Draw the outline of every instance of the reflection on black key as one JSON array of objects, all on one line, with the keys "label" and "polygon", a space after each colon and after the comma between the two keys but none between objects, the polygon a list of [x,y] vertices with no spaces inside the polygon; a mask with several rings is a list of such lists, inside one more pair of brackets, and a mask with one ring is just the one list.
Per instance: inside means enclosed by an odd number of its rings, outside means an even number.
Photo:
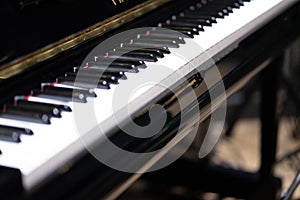
[{"label": "reflection on black key", "polygon": [[[109,85],[110,83],[114,83],[117,84],[118,82],[118,80],[114,77],[109,78],[111,79],[106,79],[106,80],[102,78],[99,79],[98,77],[89,77],[81,75],[79,76],[74,75],[70,75],[66,76],[62,76],[57,78],[57,82],[62,84],[69,85],[73,86],[74,85],[78,87],[88,88],[92,88],[109,89]],[[106,81],[109,80],[110,80],[110,82]]]},{"label": "reflection on black key", "polygon": [[184,37],[185,39],[184,34],[183,36],[180,32],[172,31],[168,30],[170,29],[159,28],[161,29],[156,28],[156,30],[147,31],[145,34],[141,34],[137,36],[144,37],[154,37],[167,39],[174,40],[179,44],[185,44]]},{"label": "reflection on black key", "polygon": [[197,32],[202,31],[204,31],[203,27],[201,26],[203,25],[201,25],[196,22],[180,21],[181,20],[176,21],[178,20],[174,21],[173,20],[168,23],[172,26],[178,26],[191,28],[195,28],[195,29]]},{"label": "reflection on black key", "polygon": [[91,93],[90,90],[77,89],[67,88],[58,87],[50,86],[44,86],[42,90],[33,90],[32,94],[35,96],[47,98],[57,100],[69,102],[75,101],[73,102],[79,102],[83,103],[87,102],[86,99],[87,98],[89,94],[95,96],[95,94]]},{"label": "reflection on black key", "polygon": [[[63,75],[66,77],[79,77],[79,76],[83,78],[89,79],[90,78],[96,78],[98,80],[104,81],[108,81],[110,83],[118,84],[118,78],[122,74],[117,74],[118,73],[113,74],[101,73],[93,73],[90,71],[89,73],[89,70],[82,70],[80,74],[73,72],[68,72]],[[115,75],[119,76],[117,77]]]},{"label": "reflection on black key", "polygon": [[216,23],[217,22],[215,17],[210,15],[205,15],[200,12],[199,13],[194,12],[190,13],[192,12],[185,13],[181,12],[179,16],[181,17],[188,18],[203,19],[210,20],[212,23]]},{"label": "reflection on black key", "polygon": [[57,78],[57,82],[65,85],[74,86],[78,87],[91,89],[94,88],[106,89],[110,89],[109,83],[106,81],[101,80],[97,81],[96,78],[94,81],[89,78],[89,79],[81,77],[81,76],[77,78],[75,77],[71,77],[69,76],[67,77],[62,76]]},{"label": "reflection on black key", "polygon": [[120,60],[121,59],[123,59],[135,61],[141,61],[156,62],[157,60],[157,58],[152,54],[141,52],[127,52],[123,54],[118,52],[114,52],[112,51],[107,54],[108,58],[112,58]]},{"label": "reflection on black key", "polygon": [[219,15],[221,16],[228,15],[229,13],[227,9],[226,10],[225,6],[221,5],[209,5],[207,6],[206,6],[200,9],[196,10],[198,12],[205,13],[205,11],[209,12],[209,13],[213,12],[212,13],[214,12],[217,13],[221,12],[220,13]]},{"label": "reflection on black key", "polygon": [[230,5],[234,8],[240,8],[241,5],[239,3],[235,2],[234,2]]},{"label": "reflection on black key", "polygon": [[34,122],[35,123],[50,124],[50,116],[46,114],[35,111],[30,111],[25,109],[17,108],[13,106],[9,105],[4,105],[2,112],[1,111],[0,117],[11,119],[19,120],[24,121]]},{"label": "reflection on black key", "polygon": [[172,30],[165,28],[157,27],[159,28],[153,27],[151,30],[146,32],[146,35],[156,36],[160,37],[159,36],[167,38],[175,39],[180,38],[185,38],[186,36],[177,31]]},{"label": "reflection on black key", "polygon": [[5,141],[17,143],[21,142],[20,135],[20,134],[14,131],[8,130],[6,129],[4,130],[0,128],[0,140]]},{"label": "reflection on black key", "polygon": [[164,28],[168,28],[173,30],[176,31],[177,31],[185,35],[186,35],[191,38],[194,38],[194,35],[198,35],[199,34],[196,30],[190,31],[191,30],[186,30],[186,28],[179,27],[169,26],[164,26]]},{"label": "reflection on black key", "polygon": [[88,63],[86,68],[88,69],[101,70],[104,72],[118,73],[119,72],[126,72],[137,73],[138,71],[137,66],[131,63],[125,62],[124,63],[120,62],[108,63],[110,62],[102,62],[102,60],[98,61],[100,62],[90,62]]},{"label": "reflection on black key", "polygon": [[172,20],[181,22],[185,22],[199,24],[203,26],[212,26],[213,23],[216,23],[208,19],[196,18],[182,17],[178,16],[174,16],[173,15]]},{"label": "reflection on black key", "polygon": [[239,5],[238,1],[230,1],[219,0],[215,1],[216,4],[222,6],[224,7],[222,8],[227,8],[228,11],[232,10],[234,8],[238,8],[240,7],[240,3]]},{"label": "reflection on black key", "polygon": [[46,114],[50,115],[51,117],[55,117],[59,118],[61,117],[61,113],[59,109],[59,108],[56,107],[50,104],[47,104],[32,102],[24,100],[20,100],[16,102],[15,101],[15,106],[18,108],[26,109],[30,111],[37,111]]},{"label": "reflection on black key", "polygon": [[[101,70],[87,68],[83,68],[80,70],[80,74],[84,76],[93,76],[91,77],[97,76],[101,74],[103,76],[113,76],[117,78],[118,79],[127,79],[127,78],[124,72],[108,72]],[[79,72],[79,68],[74,68],[74,72],[72,73],[77,73]],[[69,74],[68,72],[67,74]]]},{"label": "reflection on black key", "polygon": [[137,39],[135,40],[131,40],[130,43],[131,44],[145,45],[147,47],[162,47],[164,46],[172,48],[178,48],[179,46],[175,41],[164,39]]},{"label": "reflection on black key", "polygon": [[166,34],[158,36],[159,35],[150,34],[146,34],[148,35],[138,35],[138,38],[141,39],[164,39],[164,40],[166,39],[171,41],[175,41],[178,44],[185,44],[185,42],[183,38],[179,36],[175,37],[170,37]]},{"label": "reflection on black key", "polygon": [[36,107],[38,105],[49,107],[57,108],[60,112],[64,111],[66,112],[70,112],[73,110],[67,105],[62,105],[46,103],[32,101],[24,100],[27,98],[24,96],[15,96],[15,102],[19,105],[31,107],[34,103]]},{"label": "reflection on black key", "polygon": [[190,15],[201,16],[201,15],[208,16],[212,16],[218,18],[224,18],[224,16],[225,16],[223,12],[219,11],[215,11],[203,10],[199,11],[201,10],[193,12],[186,12],[186,15]]},{"label": "reflection on black key", "polygon": [[100,58],[95,61],[90,62],[86,65],[90,66],[90,64],[94,64],[97,65],[97,64],[101,66],[101,68],[106,69],[103,71],[107,71],[109,70],[105,68],[124,68],[123,72],[124,70],[125,72],[127,67],[129,71],[132,70],[139,68],[144,68],[146,67],[144,62],[142,61],[137,61],[129,60],[124,58],[120,59],[113,59],[105,57],[106,58]]},{"label": "reflection on black key", "polygon": [[[178,32],[178,36],[179,35],[182,37],[194,38],[194,33],[193,35],[190,31],[186,31],[180,30],[181,31],[173,30],[172,30],[165,28],[160,27],[158,28],[153,28],[151,34],[155,34],[153,33],[159,34],[163,33],[164,34],[175,32],[176,34],[176,31]],[[161,45],[156,45],[156,47],[154,48],[162,47]]]},{"label": "reflection on black key", "polygon": [[31,130],[27,128],[22,128],[7,126],[0,125],[0,132],[5,132],[3,131],[9,132],[7,131],[15,132],[19,134],[28,135],[33,135],[33,134],[32,130]]},{"label": "reflection on black key", "polygon": [[[131,44],[126,44],[122,43],[120,46],[120,47],[125,48],[143,49],[145,48],[150,49],[155,49],[160,51],[165,54],[170,54],[170,49],[169,51],[168,47],[162,46],[156,46],[156,47],[144,45],[144,44],[142,45],[130,43]],[[159,33],[161,32],[154,30],[149,34]]]},{"label": "reflection on black key", "polygon": [[233,13],[233,8],[231,6],[227,6],[225,9],[230,13]]},{"label": "reflection on black key", "polygon": [[[147,67],[144,61],[141,61],[143,60],[137,61],[129,60],[125,58],[119,59],[118,57],[117,59],[113,59],[114,61],[110,64],[113,65],[120,65],[124,64],[122,65],[126,64],[131,65],[135,68],[139,68],[144,69]],[[102,62],[108,62],[106,61],[111,59],[107,58],[105,59],[104,59],[100,62],[104,63]]]},{"label": "reflection on black key", "polygon": [[19,108],[30,111],[35,111],[46,114],[52,117],[55,117],[60,118],[61,116],[60,111],[56,108],[50,108],[43,106],[35,105],[29,106],[25,105],[25,106],[20,105],[16,105],[17,108]]},{"label": "reflection on black key", "polygon": [[243,0],[237,0],[237,1],[236,4],[237,2],[240,6],[244,6],[244,4]]},{"label": "reflection on black key", "polygon": [[124,53],[129,52],[138,52],[152,54],[159,58],[163,58],[164,56],[163,52],[158,49],[143,48],[143,49],[128,48],[122,47],[124,48],[118,47],[120,48],[115,48],[113,51],[124,54]]},{"label": "reflection on black key", "polygon": [[195,35],[199,35],[199,30],[198,32],[197,28],[191,27],[185,27],[173,25],[164,25],[166,24],[162,25],[162,27],[167,28],[181,32],[184,31],[188,31]]},{"label": "reflection on black key", "polygon": [[177,30],[179,31],[183,34],[190,38],[194,38],[194,36],[195,34],[190,31],[184,30]]},{"label": "reflection on black key", "polygon": [[[70,78],[65,80],[73,80],[74,83],[76,79],[77,82],[81,82],[80,81],[89,83],[89,81],[90,80],[92,80],[90,83],[95,83],[96,79],[98,81],[99,87],[103,87],[103,89],[108,89],[109,84],[118,84],[118,79],[114,75],[110,75],[97,73],[91,74],[93,73],[82,73],[78,74],[71,72],[69,72],[62,76],[62,81],[64,77]],[[104,82],[109,82],[107,83]]]}]

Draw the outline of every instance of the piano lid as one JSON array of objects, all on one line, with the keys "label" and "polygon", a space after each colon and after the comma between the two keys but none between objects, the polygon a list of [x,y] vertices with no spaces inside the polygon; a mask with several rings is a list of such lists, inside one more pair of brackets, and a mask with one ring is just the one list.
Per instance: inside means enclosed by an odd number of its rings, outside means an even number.
[{"label": "piano lid", "polygon": [[2,20],[3,18],[0,39],[0,79],[5,79],[17,74],[37,63],[45,60],[61,52],[69,49],[85,41],[100,35],[129,21],[169,1],[170,0],[74,0],[5,0],[1,2],[0,11],[0,16]]}]

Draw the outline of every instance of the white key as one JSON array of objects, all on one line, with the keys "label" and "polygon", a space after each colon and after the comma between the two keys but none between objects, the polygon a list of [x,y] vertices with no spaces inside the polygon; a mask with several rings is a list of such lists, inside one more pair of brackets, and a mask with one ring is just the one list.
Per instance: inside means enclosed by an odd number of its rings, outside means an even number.
[{"label": "white key", "polygon": [[[172,53],[154,63],[146,63],[147,69],[141,69],[139,73],[126,73],[128,80],[120,80],[120,85],[112,85],[110,90],[95,89],[98,98],[89,98],[87,103],[64,102],[37,97],[29,97],[30,101],[68,105],[72,108],[73,112],[62,112],[62,118],[51,118],[51,125],[45,125],[0,118],[0,124],[25,128],[29,128],[34,132],[33,136],[21,135],[22,142],[18,144],[0,141],[0,146],[3,154],[0,157],[0,165],[21,169],[23,184],[26,190],[30,190],[46,177],[62,166],[69,160],[78,158],[78,156],[85,148],[80,139],[80,134],[84,134],[99,124],[105,133],[111,132],[116,126],[114,115],[118,115],[118,120],[125,122],[129,118],[128,113],[121,109],[127,106],[131,114],[137,112],[163,93],[164,89],[174,85],[178,82],[178,77],[188,73],[193,69],[193,66],[189,65],[189,61],[193,60],[193,64],[200,65],[204,60],[214,56],[229,47],[238,45],[238,42],[255,31],[283,10],[298,0],[256,0],[247,3],[239,9],[233,9],[234,12],[222,19],[218,19],[218,23],[210,27],[205,27],[205,31],[193,39],[186,39],[186,44],[180,45],[179,49],[170,49]],[[122,102],[115,103],[116,97],[121,96],[120,92],[123,88],[131,88],[129,98]],[[101,142],[102,135],[90,136]],[[61,84],[55,86],[64,87],[72,87]],[[144,83],[144,87],[138,87]]]}]

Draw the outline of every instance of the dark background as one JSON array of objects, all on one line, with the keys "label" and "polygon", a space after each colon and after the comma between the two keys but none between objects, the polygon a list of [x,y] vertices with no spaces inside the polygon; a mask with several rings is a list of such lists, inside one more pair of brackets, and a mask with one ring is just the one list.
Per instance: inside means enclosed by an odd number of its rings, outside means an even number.
[{"label": "dark background", "polygon": [[145,1],[146,0],[130,0],[116,6],[109,0],[39,0],[2,0],[0,7],[0,62],[0,66],[16,58],[27,54],[84,29],[85,29],[101,21],[128,9],[136,5]]}]

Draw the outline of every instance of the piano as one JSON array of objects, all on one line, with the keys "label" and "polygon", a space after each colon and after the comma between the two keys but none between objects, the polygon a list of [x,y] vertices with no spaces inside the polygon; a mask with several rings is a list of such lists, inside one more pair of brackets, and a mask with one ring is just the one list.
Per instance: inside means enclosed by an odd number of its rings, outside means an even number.
[{"label": "piano", "polygon": [[[293,0],[155,0],[107,0],[103,1],[61,0],[8,0],[1,3],[2,25],[0,59],[0,103],[1,107],[0,120],[0,171],[1,199],[83,199],[116,198],[144,173],[161,167],[175,152],[180,144],[187,148],[183,141],[192,141],[201,122],[216,112],[223,105],[221,116],[225,117],[224,102],[271,63],[299,34],[299,0]],[[218,140],[210,141],[210,135],[204,135],[199,157],[205,157]],[[153,136],[147,131],[154,130],[156,126],[160,127]],[[184,151],[175,155],[174,162]]]}]

